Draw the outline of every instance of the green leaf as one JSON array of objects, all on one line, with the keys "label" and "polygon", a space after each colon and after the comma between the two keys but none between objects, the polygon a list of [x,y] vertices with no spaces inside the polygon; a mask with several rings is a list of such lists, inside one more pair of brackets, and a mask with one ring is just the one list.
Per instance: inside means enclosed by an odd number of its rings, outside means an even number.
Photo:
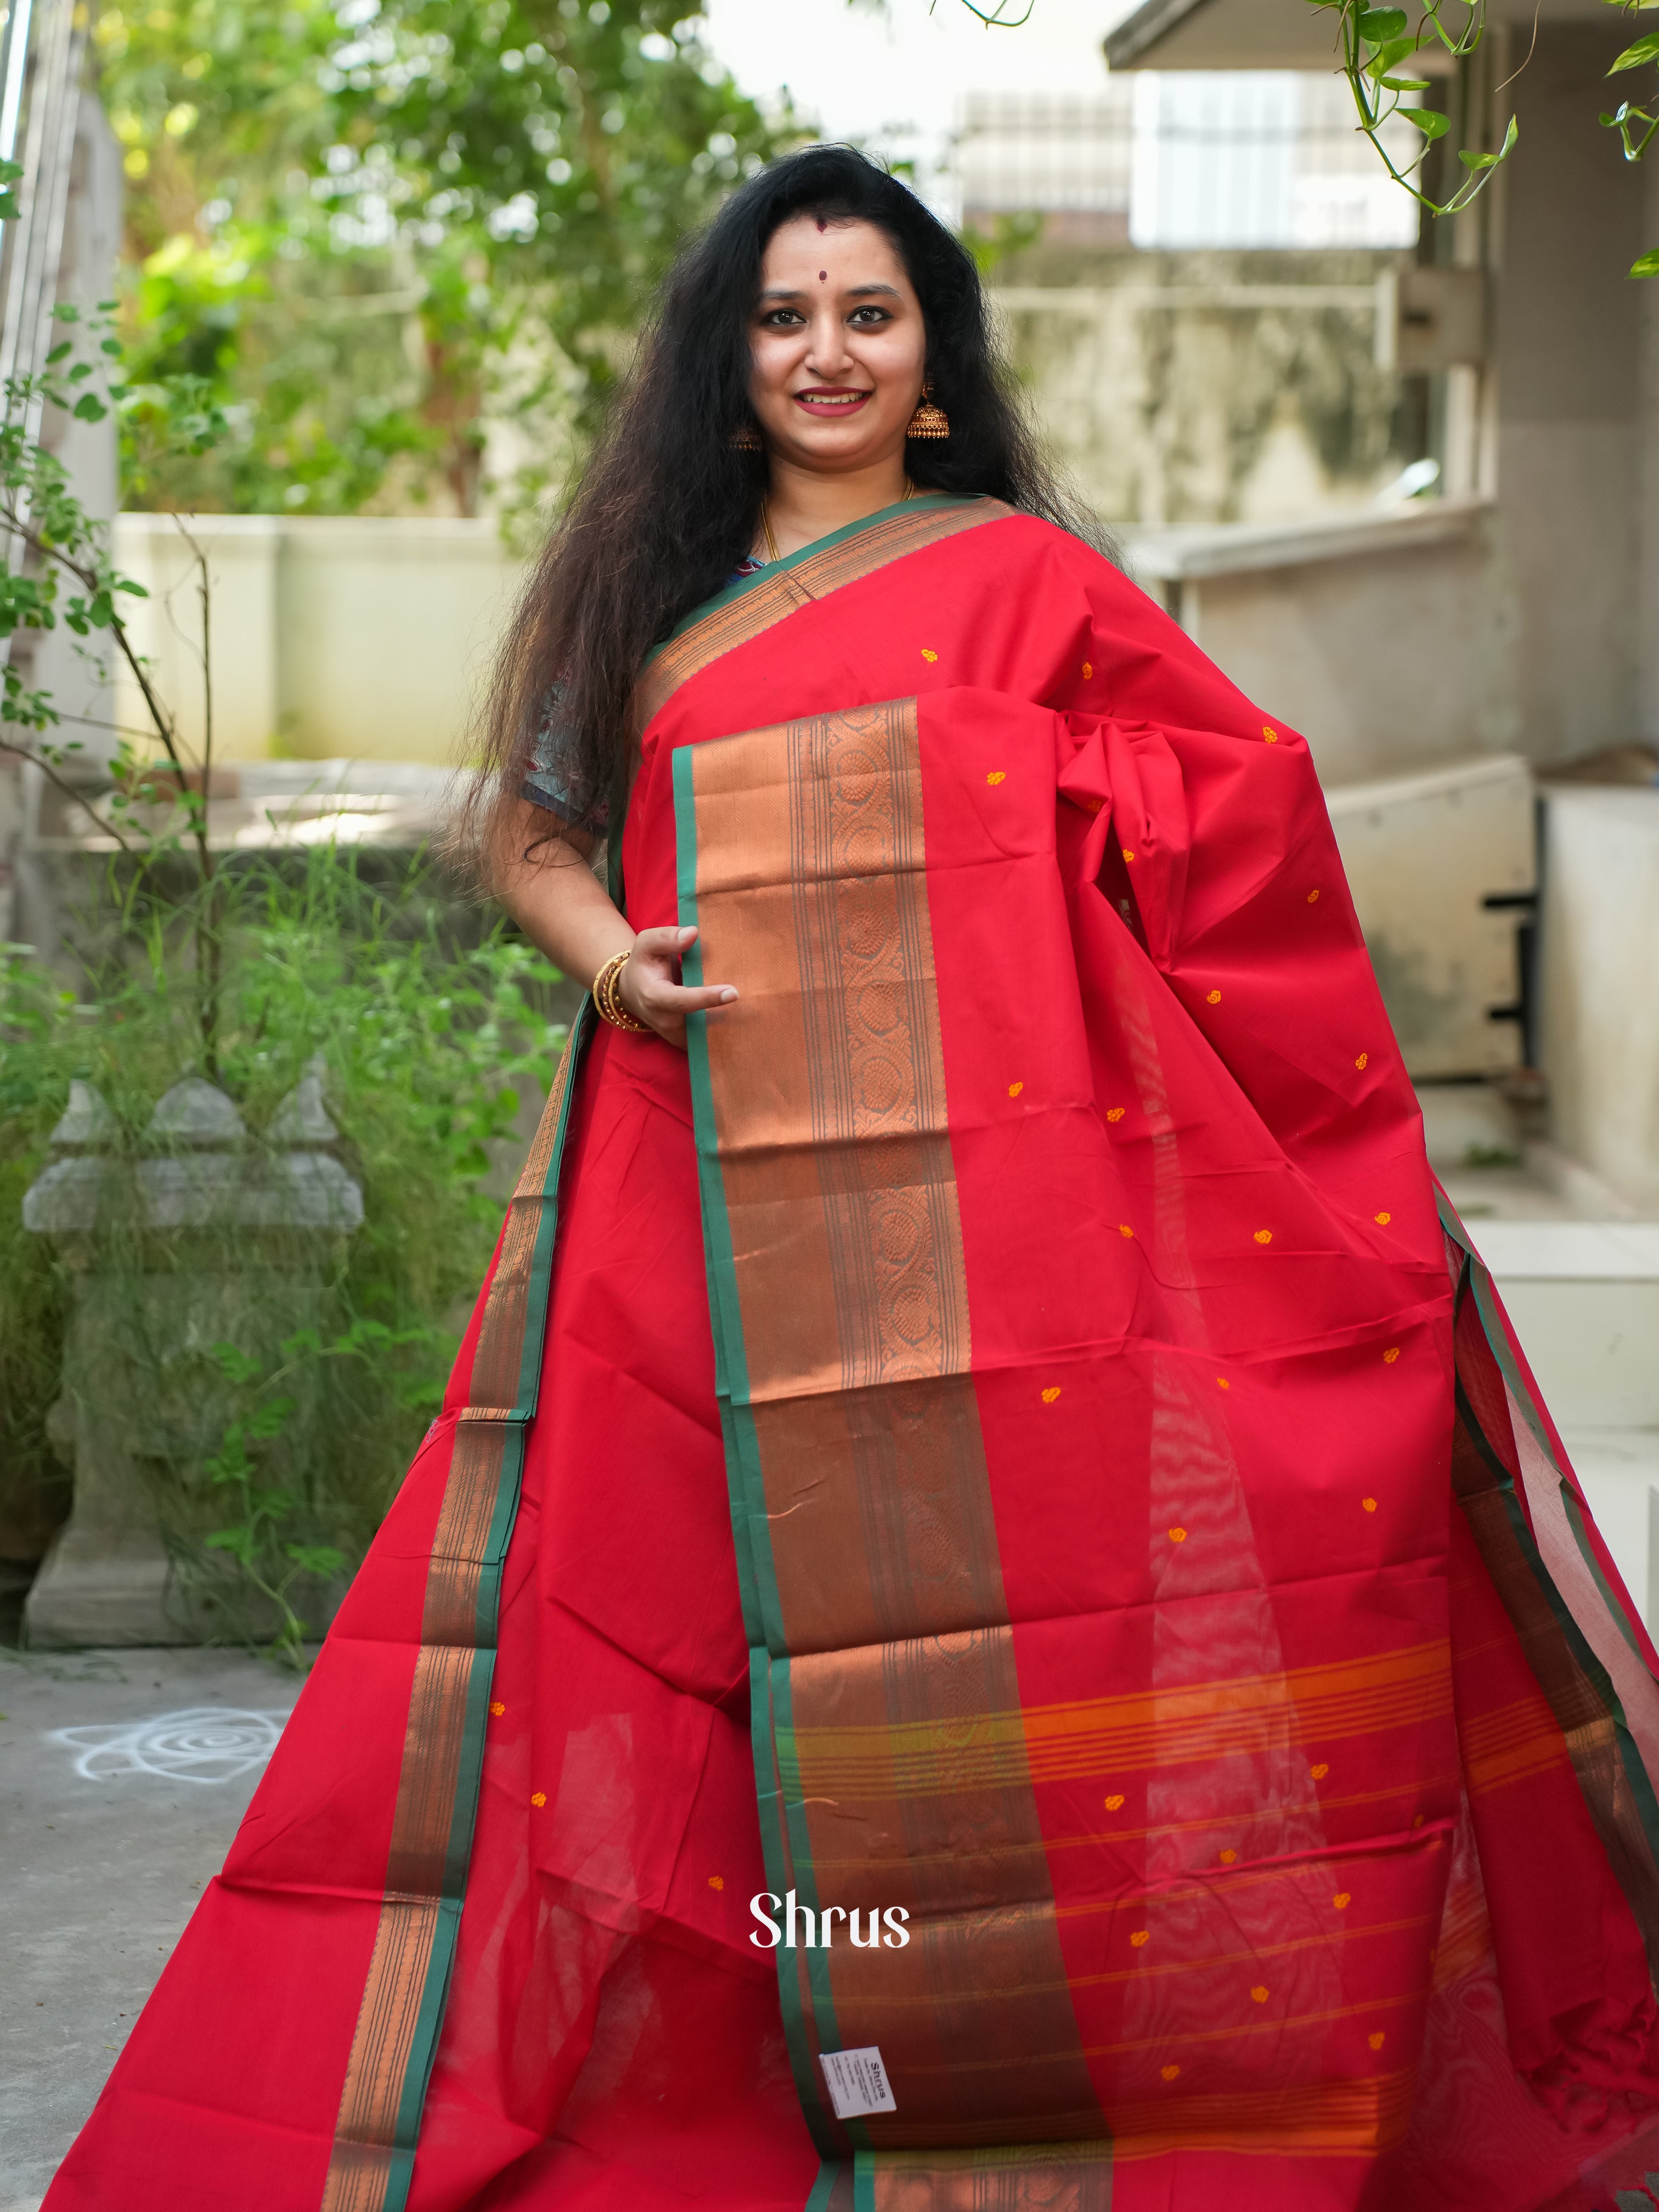
[{"label": "green leaf", "polygon": [[297,1401],[291,1398],[277,1400],[255,1409],[247,1424],[247,1434],[252,1442],[268,1442],[281,1432]]},{"label": "green leaf", "polygon": [[1512,150],[1518,139],[1518,122],[1511,117],[1503,143],[1496,153],[1474,154],[1468,149],[1459,149],[1458,160],[1472,171],[1483,172],[1493,168],[1504,161]]},{"label": "green leaf", "polygon": [[1416,107],[1407,107],[1397,111],[1407,119],[1430,141],[1437,140],[1449,130],[1449,118],[1437,110]]},{"label": "green leaf", "polygon": [[1401,78],[1390,76],[1383,76],[1376,80],[1382,88],[1397,92],[1409,92],[1430,89],[1431,81]]},{"label": "green leaf", "polygon": [[285,1556],[304,1571],[320,1577],[337,1572],[344,1565],[344,1553],[331,1547],[289,1542],[282,1547]]},{"label": "green leaf", "polygon": [[210,1355],[228,1380],[238,1382],[250,1382],[259,1376],[262,1371],[260,1363],[247,1357],[233,1343],[221,1340],[210,1347]]},{"label": "green leaf", "polygon": [[1659,31],[1646,35],[1634,43],[1616,58],[1607,74],[1611,75],[1659,60]]},{"label": "green leaf", "polygon": [[1401,38],[1407,28],[1407,17],[1404,9],[1395,8],[1369,8],[1359,13],[1357,27],[1362,37],[1370,44],[1376,46]]},{"label": "green leaf", "polygon": [[76,418],[90,422],[102,421],[109,411],[102,401],[91,392],[83,392],[71,411]]},{"label": "green leaf", "polygon": [[1659,277],[1659,248],[1643,254],[1632,265],[1630,273],[1632,277]]},{"label": "green leaf", "polygon": [[1378,82],[1386,75],[1418,50],[1415,41],[1408,38],[1390,41],[1377,48],[1364,66],[1364,74]]}]

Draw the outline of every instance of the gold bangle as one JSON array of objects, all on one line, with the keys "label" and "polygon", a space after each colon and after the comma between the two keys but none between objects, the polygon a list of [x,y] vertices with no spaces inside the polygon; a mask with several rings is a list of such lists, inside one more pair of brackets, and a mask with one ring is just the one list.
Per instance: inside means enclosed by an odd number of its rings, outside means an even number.
[{"label": "gold bangle", "polygon": [[633,1016],[621,1000],[619,988],[621,972],[631,954],[624,951],[611,957],[601,967],[594,977],[591,993],[598,1012],[609,1024],[626,1032],[646,1033],[649,1025]]}]

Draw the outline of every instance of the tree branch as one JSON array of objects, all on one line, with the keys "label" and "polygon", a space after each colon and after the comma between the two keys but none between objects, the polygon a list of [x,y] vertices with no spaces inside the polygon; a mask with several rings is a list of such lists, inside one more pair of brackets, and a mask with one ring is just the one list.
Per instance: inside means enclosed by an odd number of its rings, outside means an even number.
[{"label": "tree branch", "polygon": [[113,836],[124,851],[132,857],[136,849],[113,823],[97,815],[91,801],[48,760],[29,748],[0,738],[0,755],[9,756],[35,766],[58,791],[88,814],[100,830]]}]

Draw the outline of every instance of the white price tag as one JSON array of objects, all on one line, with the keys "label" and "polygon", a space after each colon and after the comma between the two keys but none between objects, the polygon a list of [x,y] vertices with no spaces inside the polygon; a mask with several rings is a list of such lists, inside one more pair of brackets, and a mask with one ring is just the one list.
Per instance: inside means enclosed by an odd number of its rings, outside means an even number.
[{"label": "white price tag", "polygon": [[836,2116],[842,2120],[897,2109],[878,2045],[821,2055],[820,2058]]}]

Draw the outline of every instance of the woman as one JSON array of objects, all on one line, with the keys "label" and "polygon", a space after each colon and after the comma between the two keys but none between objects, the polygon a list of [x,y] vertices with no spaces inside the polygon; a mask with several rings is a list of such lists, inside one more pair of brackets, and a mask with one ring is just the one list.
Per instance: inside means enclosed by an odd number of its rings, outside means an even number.
[{"label": "woman", "polygon": [[[1414,1101],[1377,996],[1304,742],[1250,706],[1109,562],[1066,530],[993,362],[972,264],[908,191],[851,152],[815,149],[746,185],[672,276],[634,384],[507,641],[480,839],[526,932],[592,988],[438,1421],[331,1634],[258,1798],[46,2204],[149,2212],[720,2207],[723,2212],[1591,2206],[1655,2166],[1659,1714],[1650,1654],[1459,1224],[1437,1212]],[[582,863],[607,834],[611,896]]]}]

